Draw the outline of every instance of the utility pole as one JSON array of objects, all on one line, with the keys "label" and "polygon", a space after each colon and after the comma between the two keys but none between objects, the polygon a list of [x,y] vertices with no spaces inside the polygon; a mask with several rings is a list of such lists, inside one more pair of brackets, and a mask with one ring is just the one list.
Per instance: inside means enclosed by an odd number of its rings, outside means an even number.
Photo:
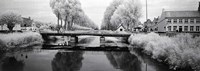
[{"label": "utility pole", "polygon": [[146,22],[148,18],[148,11],[147,4],[147,0],[146,1]]}]

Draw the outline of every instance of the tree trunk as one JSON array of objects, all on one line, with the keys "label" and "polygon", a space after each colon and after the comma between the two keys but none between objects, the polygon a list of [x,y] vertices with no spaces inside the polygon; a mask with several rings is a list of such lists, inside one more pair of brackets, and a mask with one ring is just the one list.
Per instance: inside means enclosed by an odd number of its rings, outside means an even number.
[{"label": "tree trunk", "polygon": [[61,26],[60,26],[62,29],[63,22],[62,18],[61,20]]},{"label": "tree trunk", "polygon": [[69,32],[70,29],[70,22],[68,20],[68,23],[67,28]]},{"label": "tree trunk", "polygon": [[58,12],[57,23],[57,30],[58,34],[60,30],[59,24],[59,20],[60,14]]},{"label": "tree trunk", "polygon": [[3,25],[1,25],[1,29],[3,30]]},{"label": "tree trunk", "polygon": [[8,22],[7,27],[9,30],[9,31],[13,31],[13,29],[15,25],[14,23],[9,23]]},{"label": "tree trunk", "polygon": [[65,18],[64,23],[64,29],[66,32],[66,23],[67,23]]}]

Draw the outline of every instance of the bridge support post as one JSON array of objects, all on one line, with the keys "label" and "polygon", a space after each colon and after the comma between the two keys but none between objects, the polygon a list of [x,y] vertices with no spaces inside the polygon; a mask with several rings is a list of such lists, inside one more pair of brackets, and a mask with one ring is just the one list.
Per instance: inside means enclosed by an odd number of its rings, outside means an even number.
[{"label": "bridge support post", "polygon": [[78,42],[78,38],[79,37],[75,36],[75,44],[79,43]]},{"label": "bridge support post", "polygon": [[125,43],[128,43],[129,45],[129,40],[128,42],[129,37],[125,37]]},{"label": "bridge support post", "polygon": [[104,43],[105,41],[105,37],[101,36],[100,39],[100,43]]}]

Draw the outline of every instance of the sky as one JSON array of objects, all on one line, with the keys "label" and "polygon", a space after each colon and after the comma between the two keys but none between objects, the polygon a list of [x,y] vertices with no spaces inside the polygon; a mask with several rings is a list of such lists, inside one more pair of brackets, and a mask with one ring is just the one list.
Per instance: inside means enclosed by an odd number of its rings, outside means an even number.
[{"label": "sky", "polygon": [[[30,17],[36,21],[57,23],[56,22],[57,20],[55,15],[53,13],[49,5],[49,1],[51,0],[0,0],[0,14],[4,14],[3,13],[12,11],[22,15],[24,17]],[[161,15],[162,11],[162,10],[169,11],[187,11],[185,10],[193,11],[198,9],[199,4],[199,0],[148,0],[148,18],[152,20],[152,19]],[[104,13],[106,9],[113,0],[80,0],[82,7],[88,17],[95,22],[95,24],[99,25],[100,27],[103,17]],[[146,0],[139,0],[141,1],[142,11],[142,16],[139,20],[143,23],[146,19]]]}]

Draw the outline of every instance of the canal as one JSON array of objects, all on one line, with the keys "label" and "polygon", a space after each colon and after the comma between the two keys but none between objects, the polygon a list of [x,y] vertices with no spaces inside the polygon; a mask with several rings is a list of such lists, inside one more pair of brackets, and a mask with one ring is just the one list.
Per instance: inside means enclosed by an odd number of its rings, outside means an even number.
[{"label": "canal", "polygon": [[[27,49],[22,49],[15,51],[9,52],[5,52],[1,51],[0,58],[0,71],[172,71],[172,69],[169,69],[169,66],[154,60],[149,56],[143,54],[138,50],[129,49],[131,50],[129,51],[94,51],[72,50],[60,49],[54,50],[42,49],[41,50],[42,46],[34,46],[30,47],[25,48]],[[79,41],[81,41],[80,45],[89,47],[92,46],[99,46],[100,44],[99,37],[83,37],[85,38]],[[114,41],[107,44],[111,46],[114,45],[127,47],[125,43],[116,42],[117,40]],[[110,46],[105,46],[108,47]]]}]

